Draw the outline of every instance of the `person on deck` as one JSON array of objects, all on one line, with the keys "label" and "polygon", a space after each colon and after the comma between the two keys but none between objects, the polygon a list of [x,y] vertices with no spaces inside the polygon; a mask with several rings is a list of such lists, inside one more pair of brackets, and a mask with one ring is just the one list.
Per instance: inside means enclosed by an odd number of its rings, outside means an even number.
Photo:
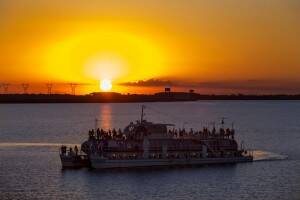
[{"label": "person on deck", "polygon": [[69,155],[72,156],[74,155],[73,149],[70,147],[69,151]]},{"label": "person on deck", "polygon": [[66,153],[66,146],[62,145],[64,146],[61,146],[61,151],[62,155],[65,155]]},{"label": "person on deck", "polygon": [[97,141],[98,140],[100,140],[101,132],[100,134],[100,129],[98,128],[96,132]]},{"label": "person on deck", "polygon": [[78,154],[78,148],[76,144],[74,148],[75,153],[76,157]]}]

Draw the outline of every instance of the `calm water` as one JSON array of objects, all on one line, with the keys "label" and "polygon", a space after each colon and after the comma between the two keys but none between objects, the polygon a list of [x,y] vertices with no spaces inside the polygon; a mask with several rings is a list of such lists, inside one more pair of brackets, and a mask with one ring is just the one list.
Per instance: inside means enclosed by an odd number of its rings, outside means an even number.
[{"label": "calm water", "polygon": [[[148,108],[146,118],[150,121],[173,123],[178,127],[195,128],[211,125],[214,121],[219,122],[221,117],[227,117],[228,126],[234,120],[239,142],[244,140],[247,147],[256,150],[257,160],[263,160],[245,164],[218,166],[206,166],[195,168],[184,168],[145,170],[127,170],[99,171],[85,169],[81,170],[68,170],[62,171],[58,154],[58,146],[62,143],[79,143],[86,138],[86,131],[95,126],[95,118],[99,119],[99,126],[106,128],[112,127],[121,128],[139,117],[141,104],[47,104],[17,105],[0,105],[0,199],[128,199],[209,199],[213,200],[224,199],[252,199],[259,200],[284,199],[288,200],[300,199],[300,101],[201,101],[203,102],[171,103],[145,103]],[[282,159],[287,155],[288,159]]]}]

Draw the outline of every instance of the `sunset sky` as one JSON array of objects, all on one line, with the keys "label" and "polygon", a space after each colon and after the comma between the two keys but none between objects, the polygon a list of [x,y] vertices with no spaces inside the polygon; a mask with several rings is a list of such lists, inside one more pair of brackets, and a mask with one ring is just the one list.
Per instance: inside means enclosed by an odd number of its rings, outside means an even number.
[{"label": "sunset sky", "polygon": [[22,83],[30,83],[32,92],[45,91],[45,83],[51,82],[57,85],[57,92],[69,91],[68,83],[75,82],[84,85],[79,88],[80,93],[100,91],[99,82],[105,79],[112,80],[112,91],[124,93],[149,93],[162,90],[165,86],[171,86],[178,90],[194,89],[198,92],[215,93],[300,93],[300,0],[294,0],[148,0],[88,0],[0,0],[0,83],[11,83],[10,91],[18,92]]}]

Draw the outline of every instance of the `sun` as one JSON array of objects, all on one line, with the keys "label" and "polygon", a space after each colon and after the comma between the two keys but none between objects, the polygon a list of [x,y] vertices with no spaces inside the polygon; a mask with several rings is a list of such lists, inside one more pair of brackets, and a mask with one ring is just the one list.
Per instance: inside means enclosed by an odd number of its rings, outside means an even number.
[{"label": "sun", "polygon": [[105,92],[110,91],[112,89],[112,85],[111,80],[107,79],[103,79],[102,81],[101,79],[100,86],[101,90]]}]

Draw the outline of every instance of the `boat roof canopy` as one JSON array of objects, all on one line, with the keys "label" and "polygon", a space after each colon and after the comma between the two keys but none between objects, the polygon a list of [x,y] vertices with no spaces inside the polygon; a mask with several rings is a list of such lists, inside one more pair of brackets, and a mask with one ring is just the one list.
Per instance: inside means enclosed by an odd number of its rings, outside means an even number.
[{"label": "boat roof canopy", "polygon": [[173,124],[160,124],[162,123],[158,124],[159,125],[172,126],[176,126]]}]

